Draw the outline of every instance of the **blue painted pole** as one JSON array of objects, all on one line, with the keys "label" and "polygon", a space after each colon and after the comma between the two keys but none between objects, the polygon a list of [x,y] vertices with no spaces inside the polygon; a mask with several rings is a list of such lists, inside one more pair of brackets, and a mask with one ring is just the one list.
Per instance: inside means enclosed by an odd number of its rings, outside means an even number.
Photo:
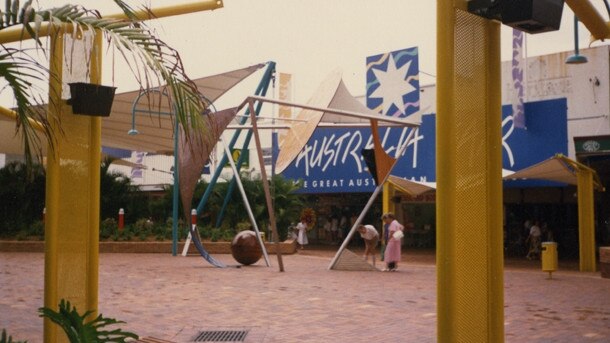
[{"label": "blue painted pole", "polygon": [[[236,185],[236,177],[240,177],[240,175],[234,175],[231,179],[227,192],[224,199],[223,205],[218,214],[216,223],[215,227],[220,227],[220,223],[221,223],[232,194]],[[245,137],[244,142],[242,146],[242,150],[248,147],[253,133],[252,130],[249,130]],[[239,172],[243,163],[245,159],[246,154],[240,154],[240,155],[236,164],[236,168]],[[257,116],[259,116],[262,105],[261,101],[256,105],[255,111]],[[266,95],[266,88],[262,95]]]},{"label": "blue painted pole", "polygon": [[[218,179],[226,163],[228,162],[226,153],[222,158],[213,175],[196,209],[198,214],[202,213],[203,208],[211,195],[212,190]],[[265,95],[272,77],[275,72],[275,62],[269,62],[268,66],[255,92],[256,95]],[[242,129],[237,129],[229,144],[229,150],[233,148],[240,134]],[[248,120],[249,109],[247,109],[246,114],[240,121],[240,124],[244,124]]]}]

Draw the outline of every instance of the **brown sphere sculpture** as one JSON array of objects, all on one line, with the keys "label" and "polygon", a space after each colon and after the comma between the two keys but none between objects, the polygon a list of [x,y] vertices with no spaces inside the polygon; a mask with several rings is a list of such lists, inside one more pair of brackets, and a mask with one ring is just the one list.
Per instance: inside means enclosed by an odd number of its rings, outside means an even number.
[{"label": "brown sphere sculpture", "polygon": [[231,245],[231,249],[232,255],[236,261],[244,265],[248,265],[256,263],[260,259],[262,255],[262,250],[256,236],[256,234],[254,231],[247,230],[239,232],[232,241]]}]

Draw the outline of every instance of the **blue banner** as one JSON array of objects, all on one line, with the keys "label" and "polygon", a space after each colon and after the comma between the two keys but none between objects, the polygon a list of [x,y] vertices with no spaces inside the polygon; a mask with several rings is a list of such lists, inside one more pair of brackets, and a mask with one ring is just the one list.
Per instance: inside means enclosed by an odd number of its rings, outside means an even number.
[{"label": "blue banner", "polygon": [[[418,48],[413,47],[388,53],[371,56],[366,59],[367,67],[366,105],[374,111],[389,116],[417,118],[421,120],[420,128],[380,128],[381,144],[389,155],[399,159],[391,174],[417,181],[436,182],[435,165],[436,139],[435,134],[436,114],[420,114]],[[331,193],[372,192],[375,186],[373,178],[367,168],[360,150],[373,148],[371,129],[319,128],[314,133],[304,148],[293,162],[282,174],[287,178],[303,180],[302,193]],[[515,129],[524,116],[515,119],[511,104],[502,107],[502,130],[503,168],[515,171],[531,166],[559,153],[567,155],[567,99],[555,99],[524,104],[523,112],[527,113],[525,125],[528,129]],[[520,181],[512,185],[543,185],[541,181]],[[395,156],[409,136],[408,145],[402,156]]]},{"label": "blue banner", "polygon": [[[282,173],[285,177],[296,180],[301,179],[304,183],[301,193],[309,193],[372,192],[375,186],[372,176],[367,169],[360,149],[372,147],[371,129],[342,129],[320,128],[314,134],[292,164]],[[565,98],[545,101],[526,103],[524,108],[527,115],[527,130],[515,130],[512,115],[511,105],[503,106],[503,168],[515,171],[528,167],[560,153],[567,155],[567,103]],[[400,128],[380,129],[380,135],[384,148],[393,158],[409,134],[413,134],[411,142],[399,160],[392,174],[398,176],[419,181],[435,181],[435,137],[436,115],[422,115],[422,124],[418,129]],[[510,182],[511,186],[532,186],[547,184],[539,181]]]}]

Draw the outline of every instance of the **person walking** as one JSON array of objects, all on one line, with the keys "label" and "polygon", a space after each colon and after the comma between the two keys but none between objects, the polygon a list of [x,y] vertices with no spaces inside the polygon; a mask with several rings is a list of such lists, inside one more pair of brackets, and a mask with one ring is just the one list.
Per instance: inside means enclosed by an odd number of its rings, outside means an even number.
[{"label": "person walking", "polygon": [[359,225],[358,230],[365,243],[364,260],[368,262],[368,257],[370,254],[372,258],[373,266],[376,264],[375,249],[379,241],[379,235],[377,231],[373,225]]},{"label": "person walking", "polygon": [[535,259],[539,259],[540,255],[541,245],[541,237],[542,233],[538,221],[534,221],[534,224],[530,227],[530,231],[527,240],[529,243],[529,249],[528,253],[526,257],[528,260]]},{"label": "person walking", "polygon": [[384,255],[384,260],[386,264],[386,268],[382,271],[396,271],[401,258],[401,239],[404,235],[403,231],[405,227],[397,221],[393,213],[385,213],[382,217],[382,221],[386,224],[388,224],[388,238],[386,247]]},{"label": "person walking", "polygon": [[297,232],[297,242],[299,246],[300,249],[304,249],[304,246],[308,244],[307,230],[308,226],[306,222],[302,220],[297,224],[296,228]]}]

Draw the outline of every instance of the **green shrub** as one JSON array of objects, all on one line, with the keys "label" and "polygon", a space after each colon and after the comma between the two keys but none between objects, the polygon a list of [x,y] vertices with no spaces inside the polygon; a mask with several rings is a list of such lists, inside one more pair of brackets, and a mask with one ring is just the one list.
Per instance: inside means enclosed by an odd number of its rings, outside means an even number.
[{"label": "green shrub", "polygon": [[19,241],[23,241],[28,240],[28,234],[27,230],[19,230],[15,235],[15,240]]},{"label": "green shrub", "polygon": [[121,242],[126,241],[131,241],[135,235],[133,227],[130,226],[132,225],[128,225],[123,228],[123,230],[117,230],[112,236],[112,240]]},{"label": "green shrub", "polygon": [[30,225],[30,235],[31,237],[43,240],[45,235],[45,225],[43,221],[41,220],[37,220],[39,221],[36,221]]},{"label": "green shrub", "polygon": [[215,228],[211,230],[210,236],[210,240],[211,242],[215,242],[219,241],[222,236],[222,232],[219,228]]},{"label": "green shrub", "polygon": [[240,232],[246,230],[253,230],[253,228],[250,222],[248,221],[243,221],[236,224],[236,228],[237,232]]},{"label": "green shrub", "polygon": [[197,226],[200,236],[203,239],[210,239],[211,237],[212,232],[213,228],[209,225],[204,227]]},{"label": "green shrub", "polygon": [[236,234],[232,231],[224,230],[226,231],[222,231],[222,240],[224,241],[228,241],[228,242],[232,241],[235,235]]},{"label": "green shrub", "polygon": [[[27,228],[34,222],[40,219],[43,211],[45,198],[45,171],[43,166],[39,164],[32,165],[29,171],[26,165],[20,162],[10,162],[0,169],[0,235],[4,237],[10,237]],[[20,236],[27,235],[27,233]]]},{"label": "green shrub", "polygon": [[116,235],[118,235],[118,225],[117,221],[113,218],[105,218],[100,224],[100,238],[101,240],[105,240],[110,238]]},{"label": "green shrub", "polygon": [[33,224],[20,226],[12,235],[6,236],[18,241],[33,240],[44,240],[44,223],[41,221],[36,221],[32,223]]}]

